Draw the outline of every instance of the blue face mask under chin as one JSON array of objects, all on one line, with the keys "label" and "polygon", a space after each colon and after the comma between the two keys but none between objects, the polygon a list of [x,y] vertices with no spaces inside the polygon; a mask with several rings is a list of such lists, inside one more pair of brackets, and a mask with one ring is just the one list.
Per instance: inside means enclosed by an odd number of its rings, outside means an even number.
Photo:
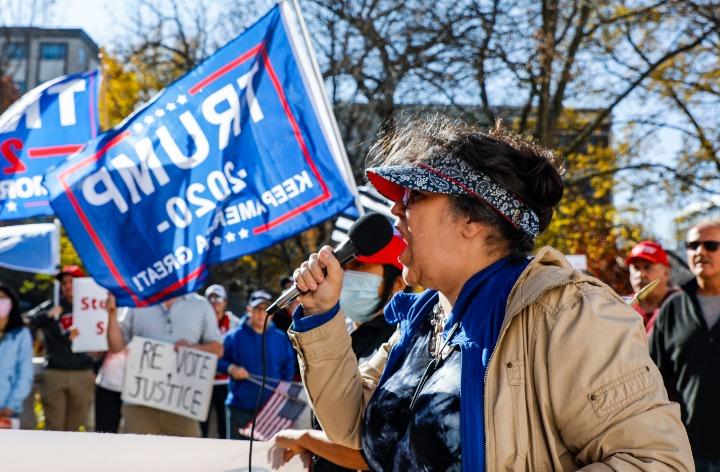
[{"label": "blue face mask under chin", "polygon": [[344,271],[343,286],[340,297],[340,306],[345,315],[352,320],[360,324],[368,321],[375,317],[378,304],[380,303],[380,299],[378,291],[383,279],[381,276],[365,272],[348,270]]}]

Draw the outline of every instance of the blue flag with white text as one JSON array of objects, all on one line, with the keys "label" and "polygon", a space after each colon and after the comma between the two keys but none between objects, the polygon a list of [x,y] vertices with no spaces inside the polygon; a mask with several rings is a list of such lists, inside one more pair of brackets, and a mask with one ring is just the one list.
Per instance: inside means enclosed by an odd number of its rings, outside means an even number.
[{"label": "blue flag with white text", "polygon": [[0,117],[0,199],[0,221],[53,214],[46,189],[42,185],[42,178],[48,170],[62,162],[71,154],[81,149],[86,142],[97,136],[99,127],[97,107],[100,73],[96,70],[89,72],[60,77],[40,85],[25,94],[8,108]]},{"label": "blue flag with white text", "polygon": [[60,268],[60,241],[59,228],[53,223],[39,223],[35,224],[17,225],[0,227],[0,267],[22,271],[53,275],[57,274]]},{"label": "blue flag with white text", "polygon": [[354,185],[333,117],[290,2],[282,2],[241,35],[155,97],[115,129],[92,141],[84,150],[47,175],[44,182],[50,193],[51,203],[93,279],[117,295],[120,306],[144,306],[197,289],[203,282],[209,265],[263,249],[334,216],[354,203]]}]

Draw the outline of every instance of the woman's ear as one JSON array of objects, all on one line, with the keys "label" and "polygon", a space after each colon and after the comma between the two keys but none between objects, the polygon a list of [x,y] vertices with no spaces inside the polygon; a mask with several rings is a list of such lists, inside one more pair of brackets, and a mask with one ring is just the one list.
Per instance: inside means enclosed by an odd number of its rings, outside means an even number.
[{"label": "woman's ear", "polygon": [[401,274],[394,279],[392,288],[392,292],[393,294],[404,290],[407,286],[407,285],[402,276]]},{"label": "woman's ear", "polygon": [[476,238],[480,234],[490,229],[490,226],[479,222],[473,221],[468,218],[464,223],[461,229],[461,233],[465,238],[472,239]]}]

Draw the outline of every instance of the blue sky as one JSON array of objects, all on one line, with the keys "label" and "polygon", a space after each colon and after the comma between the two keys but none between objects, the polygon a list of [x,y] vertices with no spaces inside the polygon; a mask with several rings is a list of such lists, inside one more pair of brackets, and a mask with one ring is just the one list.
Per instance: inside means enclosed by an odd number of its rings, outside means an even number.
[{"label": "blue sky", "polygon": [[68,28],[75,27],[82,28],[101,46],[108,44],[121,33],[117,19],[123,18],[127,6],[125,1],[94,0],[56,0],[55,7],[50,22],[51,26],[55,26]]},{"label": "blue sky", "polygon": [[[84,29],[100,46],[107,46],[123,34],[121,27],[127,11],[127,3],[123,1],[101,0],[56,0],[52,15],[49,25],[61,27],[78,27]],[[649,227],[664,244],[674,245],[674,226],[672,218],[676,212],[672,210],[662,201],[658,201],[654,209],[650,211],[649,221],[645,220],[645,225]],[[647,155],[651,156],[651,160],[661,162],[670,162],[681,146],[680,136],[678,132],[667,130],[659,133],[657,141],[647,149]],[[642,105],[631,101],[626,101],[617,108],[613,116],[621,120],[624,115]],[[627,203],[628,195],[618,191],[616,198],[616,203],[621,206]]]}]

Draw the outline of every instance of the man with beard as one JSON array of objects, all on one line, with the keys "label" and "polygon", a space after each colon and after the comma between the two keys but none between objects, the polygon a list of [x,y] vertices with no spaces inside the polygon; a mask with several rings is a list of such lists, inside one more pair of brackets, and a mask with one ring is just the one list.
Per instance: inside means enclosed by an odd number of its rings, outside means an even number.
[{"label": "man with beard", "polygon": [[702,471],[720,470],[720,451],[715,434],[720,417],[720,377],[715,370],[720,363],[720,299],[720,219],[703,220],[689,230],[686,238],[687,262],[695,277],[681,287],[680,291],[667,300],[661,308],[651,336],[651,355],[662,374],[669,396],[680,404],[683,421],[687,429],[697,470]]}]

